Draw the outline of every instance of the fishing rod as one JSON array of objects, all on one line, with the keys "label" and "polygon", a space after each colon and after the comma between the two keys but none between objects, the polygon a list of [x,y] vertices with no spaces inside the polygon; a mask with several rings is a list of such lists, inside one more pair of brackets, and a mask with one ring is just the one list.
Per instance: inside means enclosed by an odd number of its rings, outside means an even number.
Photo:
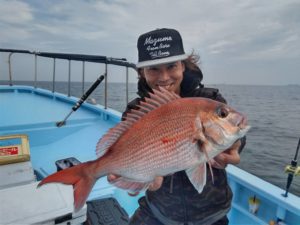
[{"label": "fishing rod", "polygon": [[101,75],[92,85],[83,95],[79,100],[72,108],[72,109],[68,115],[64,118],[64,120],[56,122],[56,126],[59,127],[61,127],[66,124],[67,119],[69,118],[72,113],[76,111],[89,96],[97,87],[103,80],[104,79],[104,75]]},{"label": "fishing rod", "polygon": [[286,190],[285,194],[281,194],[285,197],[289,196],[288,195],[289,189],[293,180],[294,175],[300,175],[300,167],[297,167],[297,162],[298,154],[300,146],[300,137],[297,146],[295,155],[293,160],[291,161],[290,165],[287,165],[285,169],[285,172],[288,173],[287,183],[286,186]]}]

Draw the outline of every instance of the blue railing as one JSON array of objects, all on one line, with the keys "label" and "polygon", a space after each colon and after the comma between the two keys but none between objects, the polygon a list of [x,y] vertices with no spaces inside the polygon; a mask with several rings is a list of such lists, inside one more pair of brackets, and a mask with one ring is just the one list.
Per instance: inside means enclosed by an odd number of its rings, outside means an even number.
[{"label": "blue railing", "polygon": [[[34,86],[36,89],[38,80],[37,67],[37,57],[44,57],[53,59],[53,64],[52,87],[52,92],[55,92],[56,74],[56,59],[61,59],[68,60],[68,86],[67,93],[69,97],[71,94],[71,61],[82,61],[82,79],[81,83],[82,87],[82,94],[84,94],[85,72],[85,62],[99,63],[105,65],[105,69],[104,74],[105,78],[107,78],[108,72],[108,64],[125,67],[126,69],[126,103],[128,103],[129,97],[128,92],[129,94],[129,86],[128,88],[129,80],[129,68],[136,70],[136,64],[129,62],[124,58],[116,58],[96,55],[78,54],[60,53],[44,52],[24,50],[14,49],[6,49],[0,48],[0,52],[4,52],[9,53],[8,56],[9,80],[9,85],[13,86],[14,82],[12,71],[12,63],[11,61],[12,55],[17,53],[22,54],[29,54],[34,55]],[[107,79],[105,79],[104,101],[104,105],[107,109]]]},{"label": "blue railing", "polygon": [[[283,196],[284,190],[253,175],[237,167],[229,165],[227,168],[229,183],[234,193],[232,215],[231,220],[235,221],[238,224],[268,224],[272,220],[279,220],[285,221],[286,224],[300,224],[300,198],[290,193],[287,198]],[[253,214],[249,212],[248,205],[249,198],[255,196],[261,202],[257,213]],[[242,219],[241,220],[235,215],[239,214]]]}]

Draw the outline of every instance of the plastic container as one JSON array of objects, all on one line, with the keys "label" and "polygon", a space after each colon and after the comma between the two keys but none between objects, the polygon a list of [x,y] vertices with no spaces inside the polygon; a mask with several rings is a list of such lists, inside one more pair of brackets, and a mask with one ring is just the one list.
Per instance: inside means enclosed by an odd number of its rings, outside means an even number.
[{"label": "plastic container", "polygon": [[30,160],[30,154],[28,136],[24,134],[17,134],[19,135],[14,135],[0,136],[0,165],[4,165],[12,163],[24,162]]}]

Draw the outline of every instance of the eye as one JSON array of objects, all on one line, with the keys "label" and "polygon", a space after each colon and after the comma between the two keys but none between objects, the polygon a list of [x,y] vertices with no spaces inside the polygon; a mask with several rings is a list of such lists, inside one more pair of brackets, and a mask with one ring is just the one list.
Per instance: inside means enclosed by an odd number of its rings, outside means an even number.
[{"label": "eye", "polygon": [[169,64],[167,68],[169,69],[167,70],[171,70],[177,68],[177,64],[173,63],[174,64]]},{"label": "eye", "polygon": [[158,71],[158,68],[154,67],[151,67],[147,70],[154,71]]},{"label": "eye", "polygon": [[226,118],[227,117],[229,113],[227,109],[224,107],[219,107],[217,110],[217,115],[221,118]]}]

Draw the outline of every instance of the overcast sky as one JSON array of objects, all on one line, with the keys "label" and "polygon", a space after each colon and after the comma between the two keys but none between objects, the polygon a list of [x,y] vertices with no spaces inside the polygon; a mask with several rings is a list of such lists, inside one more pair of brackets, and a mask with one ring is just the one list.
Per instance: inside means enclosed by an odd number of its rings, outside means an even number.
[{"label": "overcast sky", "polygon": [[[185,51],[189,54],[192,50],[200,55],[201,59],[200,65],[204,74],[204,83],[223,84],[269,84],[273,85],[290,84],[300,84],[300,0],[220,0],[216,1],[192,0],[153,0],[149,1],[135,0],[104,0],[100,1],[92,0],[0,0],[0,48],[12,48],[45,51],[104,55],[111,57],[125,57],[129,61],[136,63],[137,59],[136,41],[139,35],[156,28],[168,27],[177,29],[183,37]],[[1,67],[7,59],[2,53],[0,57]]]}]

